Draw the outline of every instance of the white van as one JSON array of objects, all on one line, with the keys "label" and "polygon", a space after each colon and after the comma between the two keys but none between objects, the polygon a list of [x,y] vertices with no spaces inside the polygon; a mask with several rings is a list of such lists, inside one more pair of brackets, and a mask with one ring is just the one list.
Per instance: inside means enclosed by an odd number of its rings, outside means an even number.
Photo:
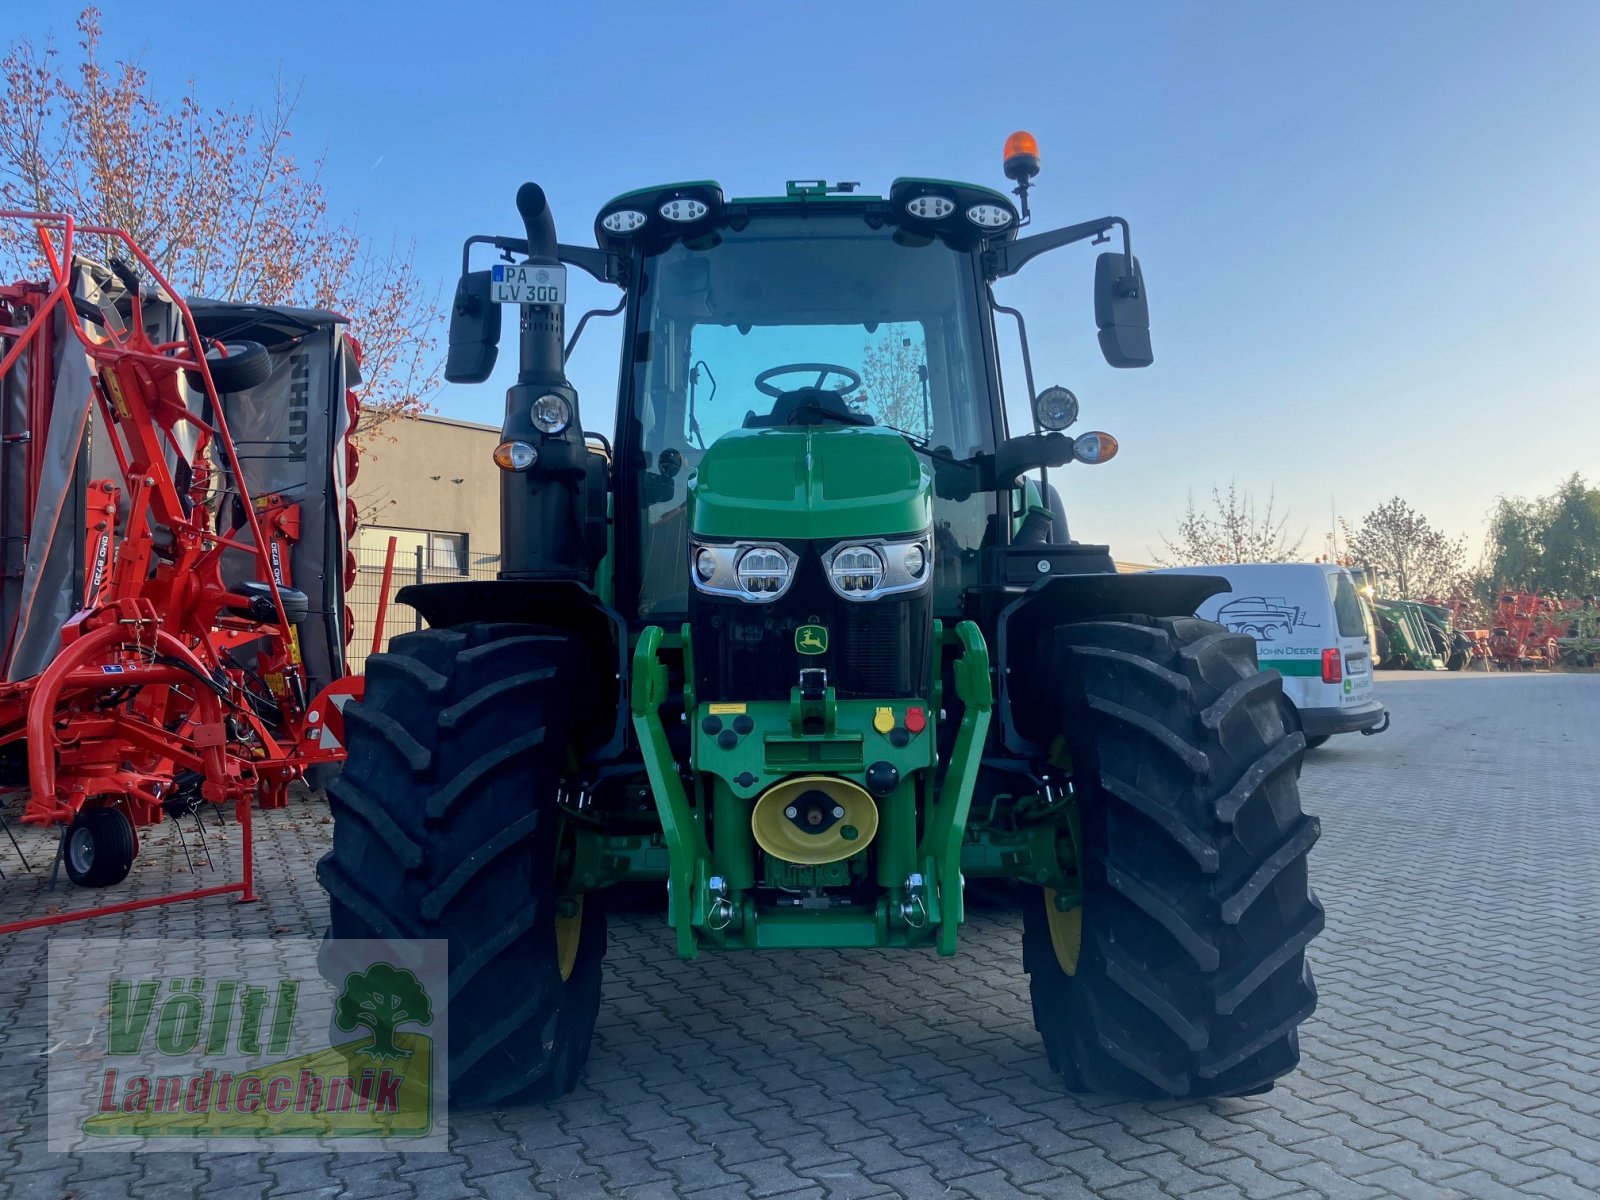
[{"label": "white van", "polygon": [[1309,747],[1319,746],[1335,733],[1378,733],[1388,727],[1388,714],[1375,693],[1369,630],[1353,580],[1348,570],[1333,564],[1286,563],[1201,566],[1160,572],[1212,575],[1227,579],[1232,590],[1209,598],[1195,614],[1256,639],[1260,667],[1280,671],[1286,698],[1294,707]]}]

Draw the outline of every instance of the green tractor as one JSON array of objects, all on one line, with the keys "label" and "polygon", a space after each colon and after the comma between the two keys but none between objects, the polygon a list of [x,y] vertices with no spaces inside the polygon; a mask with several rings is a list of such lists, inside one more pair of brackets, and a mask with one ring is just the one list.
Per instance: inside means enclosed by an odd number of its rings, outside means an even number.
[{"label": "green tractor", "polygon": [[[519,316],[520,363],[498,448],[504,536],[499,579],[410,586],[399,595],[428,622],[368,661],[365,700],[347,707],[348,763],[329,791],[336,825],[318,876],[329,896],[332,938],[441,939],[449,944],[452,1099],[474,1105],[556,1097],[575,1086],[599,1008],[608,887],[665,880],[667,922],[679,954],[825,947],[957,951],[967,880],[1008,880],[1023,903],[1023,957],[1045,1053],[1071,1089],[1146,1098],[1262,1092],[1298,1062],[1297,1029],[1317,1000],[1303,951],[1324,923],[1305,865],[1319,823],[1302,813],[1296,782],[1304,740],[1287,725],[1278,674],[1258,672],[1254,640],[1191,616],[1222,579],[1118,574],[1106,547],[1073,541],[1050,471],[1115,453],[1109,434],[1066,435],[1079,406],[1064,387],[1034,392],[1023,321],[991,289],[1044,251],[1121,234],[1095,265],[1094,308],[1103,356],[1113,368],[1151,363],[1147,299],[1126,221],[1112,216],[1022,237],[1038,150],[1021,134],[1007,146],[1013,193],[931,178],[898,178],[882,197],[842,184],[791,182],[783,195],[729,200],[713,181],[630,191],[598,212],[594,247],[559,244],[544,191],[529,183],[516,196],[526,235],[469,238],[453,309],[447,378],[481,383],[494,367],[503,304]],[[567,265],[621,288],[625,326],[613,444],[585,431],[564,366]],[[1016,319],[1033,428],[1008,431],[994,314]],[[471,270],[478,246],[496,248],[504,261]]]}]

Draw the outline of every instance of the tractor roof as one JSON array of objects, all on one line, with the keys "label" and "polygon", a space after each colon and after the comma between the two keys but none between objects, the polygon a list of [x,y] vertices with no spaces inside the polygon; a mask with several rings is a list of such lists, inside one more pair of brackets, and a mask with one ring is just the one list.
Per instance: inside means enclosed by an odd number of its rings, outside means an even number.
[{"label": "tractor roof", "polygon": [[[837,212],[883,212],[895,221],[975,235],[990,243],[1014,239],[1019,222],[1016,206],[1004,193],[982,185],[924,177],[903,177],[893,180],[887,196],[858,192],[854,183],[829,184],[823,180],[788,180],[784,195],[725,198],[720,184],[710,180],[677,182],[632,190],[610,199],[597,214],[595,228],[597,243],[607,250],[621,251],[634,236],[655,234],[664,227],[683,235],[736,214],[748,218],[754,209],[765,212],[826,209]],[[932,209],[907,207],[925,196]],[[987,219],[981,222],[970,214],[980,210]]]}]

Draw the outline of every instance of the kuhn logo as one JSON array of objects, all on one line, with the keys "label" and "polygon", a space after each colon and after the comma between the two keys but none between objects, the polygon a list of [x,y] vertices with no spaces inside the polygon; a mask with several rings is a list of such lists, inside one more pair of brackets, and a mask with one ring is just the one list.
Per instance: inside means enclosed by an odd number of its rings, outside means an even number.
[{"label": "kuhn logo", "polygon": [[303,351],[299,351],[291,356],[291,380],[289,396],[289,459],[295,462],[305,462],[307,457],[309,414],[309,356]]}]

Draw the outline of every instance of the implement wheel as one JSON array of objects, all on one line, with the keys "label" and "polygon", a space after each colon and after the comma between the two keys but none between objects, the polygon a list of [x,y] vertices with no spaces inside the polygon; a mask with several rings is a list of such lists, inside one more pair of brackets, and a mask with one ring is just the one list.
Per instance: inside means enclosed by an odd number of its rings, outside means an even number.
[{"label": "implement wheel", "polygon": [[137,845],[132,824],[125,813],[115,807],[95,807],[81,810],[63,833],[62,864],[71,882],[80,887],[101,888],[117,885],[129,876]]},{"label": "implement wheel", "polygon": [[345,708],[348,760],[327,790],[335,820],[333,850],[319,862],[318,877],[329,897],[331,939],[441,939],[449,946],[449,1072],[452,1103],[464,1106],[551,1099],[571,1090],[586,1059],[597,1013],[606,934],[603,908],[595,896],[562,902],[557,866],[561,820],[556,804],[566,748],[568,698],[560,678],[579,669],[577,648],[565,634],[523,625],[477,624],[395,637],[388,652],[368,659],[366,698]]},{"label": "implement wheel", "polygon": [[1253,640],[1196,618],[1126,619],[1059,626],[1049,669],[1060,682],[1059,727],[1070,755],[1083,845],[1083,905],[1063,910],[1051,891],[1033,891],[1024,907],[1024,966],[1030,974],[1035,1021],[1052,1064],[1073,1090],[1143,1098],[1243,1095],[1264,1090],[1298,1062],[1297,1027],[1315,1008],[1316,994],[1303,949],[1323,926],[1323,910],[1307,885],[1306,854],[1318,836],[1319,823],[1301,812],[1296,779],[1305,741],[1286,726],[1278,675],[1258,671]]}]

